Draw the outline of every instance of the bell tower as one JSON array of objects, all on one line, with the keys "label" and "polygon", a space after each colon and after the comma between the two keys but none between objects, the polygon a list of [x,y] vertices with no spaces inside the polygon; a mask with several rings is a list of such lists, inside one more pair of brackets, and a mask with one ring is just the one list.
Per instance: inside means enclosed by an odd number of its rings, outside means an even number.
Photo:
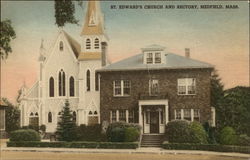
[{"label": "bell tower", "polygon": [[107,44],[107,38],[105,34],[104,23],[104,17],[101,11],[100,5],[100,1],[95,1],[91,0],[89,1],[88,2],[88,6],[86,15],[84,21],[83,27],[81,33],[82,40],[81,45],[81,53],[78,58],[80,60],[101,60],[102,58],[102,44],[106,42]]},{"label": "bell tower", "polygon": [[78,57],[79,65],[79,93],[78,120],[78,124],[84,124],[88,125],[89,124],[100,123],[100,85],[99,87],[100,82],[100,78],[96,70],[107,64],[106,52],[107,50],[107,36],[105,35],[104,22],[104,17],[101,11],[100,5],[100,1],[89,0],[87,6],[87,10],[80,36],[82,37],[81,44],[81,51]]}]

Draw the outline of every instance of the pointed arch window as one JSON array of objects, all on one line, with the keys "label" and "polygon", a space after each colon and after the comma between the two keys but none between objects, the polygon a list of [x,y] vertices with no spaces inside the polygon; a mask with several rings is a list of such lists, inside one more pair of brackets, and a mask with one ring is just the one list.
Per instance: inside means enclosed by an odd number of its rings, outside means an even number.
[{"label": "pointed arch window", "polygon": [[75,96],[75,89],[74,82],[74,78],[71,76],[69,80],[69,84],[70,88],[69,87],[70,96],[73,97]]},{"label": "pointed arch window", "polygon": [[62,69],[59,73],[59,75],[58,80],[59,78],[58,84],[59,92],[59,96],[65,96],[66,95],[65,92],[65,73]]},{"label": "pointed arch window", "polygon": [[99,45],[100,47],[99,43],[99,39],[97,38],[95,38],[94,45],[95,49],[99,49]]},{"label": "pointed arch window", "polygon": [[59,46],[59,50],[62,51],[63,51],[63,43],[64,42],[60,41]]},{"label": "pointed arch window", "polygon": [[88,39],[86,39],[86,49],[91,49],[91,41],[88,37]]},{"label": "pointed arch window", "polygon": [[73,116],[72,120],[75,122],[76,122],[76,112],[74,110],[72,114],[74,115]]},{"label": "pointed arch window", "polygon": [[48,114],[48,123],[52,123],[52,113],[50,111]]},{"label": "pointed arch window", "polygon": [[49,97],[54,97],[54,78],[52,77],[50,77],[49,82]]},{"label": "pointed arch window", "polygon": [[90,70],[87,70],[86,75],[87,80],[86,81],[86,85],[87,91],[90,91]]}]

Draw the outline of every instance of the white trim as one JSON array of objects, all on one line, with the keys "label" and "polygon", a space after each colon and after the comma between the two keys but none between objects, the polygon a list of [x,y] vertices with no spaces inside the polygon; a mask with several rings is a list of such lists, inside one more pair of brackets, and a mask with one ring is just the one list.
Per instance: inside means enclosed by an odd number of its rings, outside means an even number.
[{"label": "white trim", "polygon": [[193,123],[194,119],[194,109],[191,109],[191,120]]},{"label": "white trim", "polygon": [[130,111],[126,110],[126,122],[129,123],[129,112]]},{"label": "white trim", "polygon": [[185,119],[184,118],[184,111],[185,110],[181,109],[181,120]]},{"label": "white trim", "polygon": [[116,110],[116,122],[119,122],[119,110]]},{"label": "white trim", "polygon": [[[197,91],[196,87],[197,89],[196,78],[178,78],[177,81],[177,95],[181,95],[179,96],[184,95],[196,95]],[[189,79],[194,79],[194,83],[196,83],[194,85],[195,89],[195,93],[193,94],[189,94],[188,91],[188,85],[189,87],[188,82]],[[185,80],[185,94],[180,94],[179,91],[179,85],[180,87],[179,82],[179,80]]]}]

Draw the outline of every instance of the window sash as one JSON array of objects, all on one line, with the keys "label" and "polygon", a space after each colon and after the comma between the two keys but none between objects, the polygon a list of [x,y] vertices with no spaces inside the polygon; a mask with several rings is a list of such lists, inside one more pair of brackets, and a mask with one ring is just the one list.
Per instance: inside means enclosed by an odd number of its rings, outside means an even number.
[{"label": "window sash", "polygon": [[161,54],[159,53],[155,53],[155,63],[161,63]]},{"label": "window sash", "polygon": [[117,120],[116,116],[117,118],[116,114],[116,110],[112,110],[111,113],[111,118],[112,122],[116,122]]},{"label": "window sash", "polygon": [[147,63],[148,64],[152,64],[153,62],[153,54],[151,53],[147,53],[147,59],[146,57]]},{"label": "window sash", "polygon": [[176,109],[175,112],[175,119],[181,119],[181,109]]},{"label": "window sash", "polygon": [[114,91],[114,96],[129,96],[130,94],[131,88],[131,84],[129,80],[116,80],[114,81],[113,82]]},{"label": "window sash", "polygon": [[199,122],[200,120],[200,110],[198,109],[194,109],[194,116],[193,114],[194,120]]},{"label": "window sash", "polygon": [[158,84],[159,81],[155,79],[151,80],[149,80],[150,91],[150,95],[157,95],[159,92],[159,82]]},{"label": "window sash", "polygon": [[187,120],[191,121],[191,109],[184,109],[184,119]]},{"label": "window sash", "polygon": [[123,121],[126,122],[126,110],[119,110],[119,121]]},{"label": "window sash", "polygon": [[191,95],[196,94],[196,79],[194,78],[180,78],[182,79],[178,79],[178,94],[181,95]]},{"label": "window sash", "polygon": [[134,111],[133,110],[129,110],[128,121],[130,123],[134,123]]}]

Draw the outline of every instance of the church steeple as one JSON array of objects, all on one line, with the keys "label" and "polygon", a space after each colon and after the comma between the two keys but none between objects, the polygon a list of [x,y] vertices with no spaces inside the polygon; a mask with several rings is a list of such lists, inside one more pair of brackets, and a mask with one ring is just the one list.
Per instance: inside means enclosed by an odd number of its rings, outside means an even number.
[{"label": "church steeple", "polygon": [[104,33],[103,15],[102,15],[100,7],[100,3],[99,1],[95,1],[91,0],[89,1],[88,2],[88,7],[84,22],[84,25],[82,30],[81,35],[103,35]]},{"label": "church steeple", "polygon": [[106,62],[106,53],[103,53],[104,50],[106,50],[107,44],[107,38],[105,34],[104,25],[104,20],[102,12],[101,13],[100,1],[89,0],[88,3],[86,15],[84,21],[83,27],[81,33],[82,40],[81,47],[81,52],[79,56],[78,55],[78,60],[100,60],[105,59]]}]

